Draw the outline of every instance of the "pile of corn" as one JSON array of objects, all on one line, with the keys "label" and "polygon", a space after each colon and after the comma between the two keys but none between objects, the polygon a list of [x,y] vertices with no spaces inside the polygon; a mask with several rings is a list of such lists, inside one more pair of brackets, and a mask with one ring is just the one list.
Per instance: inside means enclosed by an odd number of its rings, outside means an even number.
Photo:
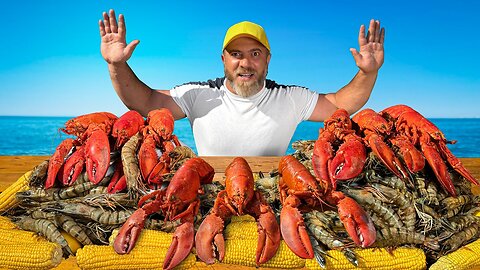
[{"label": "pile of corn", "polygon": [[[65,269],[78,266],[82,269],[136,269],[143,268],[157,269],[162,267],[164,257],[171,242],[172,234],[153,230],[144,230],[138,240],[136,246],[129,255],[117,255],[111,246],[87,245],[83,247],[74,238],[67,238],[70,247],[76,254],[76,264],[70,259],[64,260],[59,268]],[[59,265],[62,261],[62,250],[59,245],[50,242],[34,233],[21,230],[8,218],[0,216],[0,268],[19,269],[50,269]],[[327,269],[426,269],[425,253],[420,249],[414,248],[401,247],[390,251],[383,249],[354,249],[358,259],[358,268],[351,264],[340,251],[332,250],[325,256]],[[256,224],[253,218],[249,216],[233,217],[231,223],[225,228],[225,257],[222,263],[217,262],[217,266],[228,268],[234,265],[241,265],[245,267],[255,267],[255,256],[258,237]],[[480,239],[442,257],[429,269],[472,269],[480,266]],[[265,268],[316,269],[322,269],[314,259],[308,260],[302,259],[293,254],[283,241],[277,253],[271,260],[260,266]],[[30,171],[0,194],[0,213],[4,212],[17,203],[15,197],[15,193],[28,189],[27,179]],[[208,268],[203,262],[199,262],[192,252],[176,269]],[[114,231],[110,239],[111,244],[118,231]]]}]

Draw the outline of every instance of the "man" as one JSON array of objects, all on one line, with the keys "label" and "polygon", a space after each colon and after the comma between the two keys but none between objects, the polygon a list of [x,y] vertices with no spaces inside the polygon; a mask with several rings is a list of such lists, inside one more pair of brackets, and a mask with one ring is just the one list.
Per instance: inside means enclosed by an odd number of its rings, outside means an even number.
[{"label": "man", "polygon": [[296,127],[302,120],[324,121],[338,108],[344,108],[351,114],[357,111],[367,102],[376,80],[378,72],[384,61],[384,52],[383,47],[385,32],[378,21],[371,19],[367,35],[365,35],[365,25],[360,26],[359,37],[360,51],[350,49],[359,71],[349,83],[335,93],[319,94],[302,87],[280,85],[266,79],[271,54],[267,37],[262,27],[250,22],[241,22],[229,28],[225,36],[221,58],[224,65],[225,77],[201,83],[190,83],[179,86],[171,90],[153,90],[138,79],[126,62],[139,42],[135,40],[127,45],[124,17],[120,14],[117,22],[114,11],[110,10],[108,14],[104,12],[99,24],[101,39],[101,54],[107,62],[113,86],[123,103],[130,109],[136,110],[146,116],[151,109],[167,108],[172,112],[175,119],[188,118],[192,126],[195,141],[199,155],[256,156],[268,155],[277,156],[284,155]]}]

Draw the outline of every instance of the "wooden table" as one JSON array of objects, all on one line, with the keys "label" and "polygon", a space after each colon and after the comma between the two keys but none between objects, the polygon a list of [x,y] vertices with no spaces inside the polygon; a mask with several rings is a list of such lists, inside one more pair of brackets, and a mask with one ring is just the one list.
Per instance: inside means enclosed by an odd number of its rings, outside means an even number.
[{"label": "wooden table", "polygon": [[[49,156],[0,156],[0,192],[4,190],[12,183],[17,180],[20,176],[45,160],[49,158]],[[254,172],[268,172],[275,168],[277,168],[280,157],[245,157]],[[224,173],[227,166],[233,159],[233,157],[203,157],[206,161],[214,167],[216,173],[215,175],[215,179],[221,179],[224,177]],[[462,158],[460,159],[466,168],[478,179],[480,179],[480,158]],[[480,194],[480,187],[474,187],[475,194]]]}]

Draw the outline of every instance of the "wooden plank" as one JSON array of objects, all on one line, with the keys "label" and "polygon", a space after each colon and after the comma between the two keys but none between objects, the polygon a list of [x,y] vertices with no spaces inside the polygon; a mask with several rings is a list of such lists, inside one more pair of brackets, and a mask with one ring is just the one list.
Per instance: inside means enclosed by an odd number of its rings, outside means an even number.
[{"label": "wooden plank", "polygon": [[[27,171],[49,158],[49,156],[0,156],[0,191],[2,191]],[[278,167],[278,164],[280,157],[245,157],[254,172],[268,172]],[[225,170],[228,165],[233,159],[233,157],[201,157],[214,167],[216,174],[214,179],[219,180],[223,179]],[[480,158],[460,158],[465,167],[478,179],[480,179]],[[480,187],[475,187],[476,190],[480,193]]]}]

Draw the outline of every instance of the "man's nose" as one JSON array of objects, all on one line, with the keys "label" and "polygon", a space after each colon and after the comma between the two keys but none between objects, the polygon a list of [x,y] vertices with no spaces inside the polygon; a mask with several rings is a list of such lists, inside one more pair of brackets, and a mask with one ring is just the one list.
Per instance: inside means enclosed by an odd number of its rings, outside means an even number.
[{"label": "man's nose", "polygon": [[240,61],[240,66],[245,68],[247,67],[251,67],[251,59],[248,58],[250,57],[243,57]]}]

